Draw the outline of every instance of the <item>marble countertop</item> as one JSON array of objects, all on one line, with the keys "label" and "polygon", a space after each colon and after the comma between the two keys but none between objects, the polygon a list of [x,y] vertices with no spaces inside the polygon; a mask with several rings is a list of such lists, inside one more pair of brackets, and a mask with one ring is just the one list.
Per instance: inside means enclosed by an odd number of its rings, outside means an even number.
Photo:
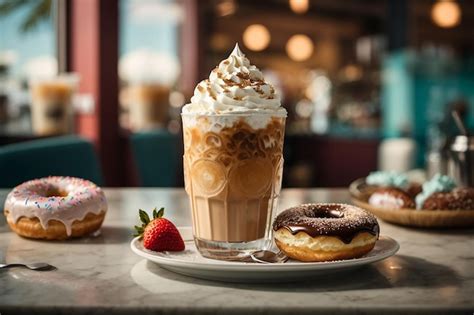
[{"label": "marble countertop", "polygon": [[[190,225],[188,201],[183,189],[105,189],[109,203],[109,211],[99,236],[60,242],[35,241],[22,238],[10,231],[2,215],[0,219],[0,262],[30,261],[47,262],[57,267],[56,271],[38,272],[21,269],[0,270],[0,315],[41,313],[54,314],[114,314],[153,313],[180,314],[184,313],[203,314],[331,314],[362,314],[366,313],[381,314],[445,314],[474,314],[474,230],[420,230],[401,227],[381,222],[381,233],[396,239],[402,245],[398,254],[384,261],[359,269],[352,274],[335,275],[321,279],[316,278],[300,283],[265,284],[236,284],[200,280],[172,273],[138,257],[129,248],[133,225],[138,223],[137,208],[150,209],[156,206],[164,206],[169,217],[179,226]],[[305,202],[349,202],[349,195],[345,189],[292,189],[283,191],[279,209]],[[0,206],[8,192],[0,189]]]}]

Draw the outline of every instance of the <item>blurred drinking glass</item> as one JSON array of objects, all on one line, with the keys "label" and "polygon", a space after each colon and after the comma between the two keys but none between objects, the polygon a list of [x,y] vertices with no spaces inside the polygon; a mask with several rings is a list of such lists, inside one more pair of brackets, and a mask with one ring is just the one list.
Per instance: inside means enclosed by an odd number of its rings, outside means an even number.
[{"label": "blurred drinking glass", "polygon": [[159,83],[149,82],[138,82],[136,83],[131,83],[128,87],[129,115],[130,123],[130,127],[133,131],[148,130],[159,128],[163,128],[166,125],[168,118],[170,87]]},{"label": "blurred drinking glass", "polygon": [[31,113],[33,133],[37,135],[52,135],[65,134],[73,131],[73,106],[72,102],[78,83],[79,79],[77,75],[73,73],[67,73],[52,77],[37,78],[30,80],[31,104]]}]

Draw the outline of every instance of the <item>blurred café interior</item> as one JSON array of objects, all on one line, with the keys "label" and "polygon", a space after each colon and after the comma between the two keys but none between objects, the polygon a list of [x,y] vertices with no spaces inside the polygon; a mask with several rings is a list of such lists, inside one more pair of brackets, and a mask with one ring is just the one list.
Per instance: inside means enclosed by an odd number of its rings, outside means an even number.
[{"label": "blurred caf\u00e9 interior", "polygon": [[[40,0],[28,1],[0,0],[0,175],[0,187],[13,187],[25,180],[42,176],[53,165],[57,175],[71,175],[90,179],[105,186],[141,186],[166,187],[183,185],[182,160],[181,107],[189,101],[197,82],[207,77],[216,64],[228,56],[236,43],[276,88],[288,113],[285,142],[283,187],[340,187],[377,169],[405,171],[416,169],[429,175],[445,170],[446,151],[452,138],[459,133],[450,114],[456,110],[469,130],[474,128],[474,2],[465,0],[193,0]],[[45,108],[44,102],[51,97],[61,106]],[[22,161],[35,167],[20,167]]]}]

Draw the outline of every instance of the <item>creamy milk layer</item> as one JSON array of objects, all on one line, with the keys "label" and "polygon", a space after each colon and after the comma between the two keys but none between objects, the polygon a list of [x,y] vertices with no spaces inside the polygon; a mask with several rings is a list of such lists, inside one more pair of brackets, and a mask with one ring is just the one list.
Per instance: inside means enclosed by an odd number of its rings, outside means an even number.
[{"label": "creamy milk layer", "polygon": [[265,82],[261,71],[249,61],[236,45],[230,56],[219,64],[211,73],[208,79],[201,81],[196,87],[190,103],[184,106],[182,111],[183,117],[188,116],[188,127],[189,125],[189,116],[214,116],[212,120],[215,122],[214,129],[219,129],[223,127],[230,127],[236,120],[244,119],[252,128],[259,129],[264,128],[271,119],[271,117],[286,117],[287,112],[281,105],[280,99],[273,86]]}]

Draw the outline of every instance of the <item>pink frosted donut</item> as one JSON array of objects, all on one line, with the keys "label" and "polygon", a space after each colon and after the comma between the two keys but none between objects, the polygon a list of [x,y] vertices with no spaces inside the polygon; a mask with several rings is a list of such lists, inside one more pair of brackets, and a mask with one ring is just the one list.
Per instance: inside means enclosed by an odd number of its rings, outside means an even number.
[{"label": "pink frosted donut", "polygon": [[71,177],[52,176],[28,181],[16,187],[9,193],[5,202],[4,211],[9,225],[17,234],[27,237],[45,239],[64,239],[89,234],[100,228],[107,210],[107,202],[104,194],[100,187],[87,180]]}]

